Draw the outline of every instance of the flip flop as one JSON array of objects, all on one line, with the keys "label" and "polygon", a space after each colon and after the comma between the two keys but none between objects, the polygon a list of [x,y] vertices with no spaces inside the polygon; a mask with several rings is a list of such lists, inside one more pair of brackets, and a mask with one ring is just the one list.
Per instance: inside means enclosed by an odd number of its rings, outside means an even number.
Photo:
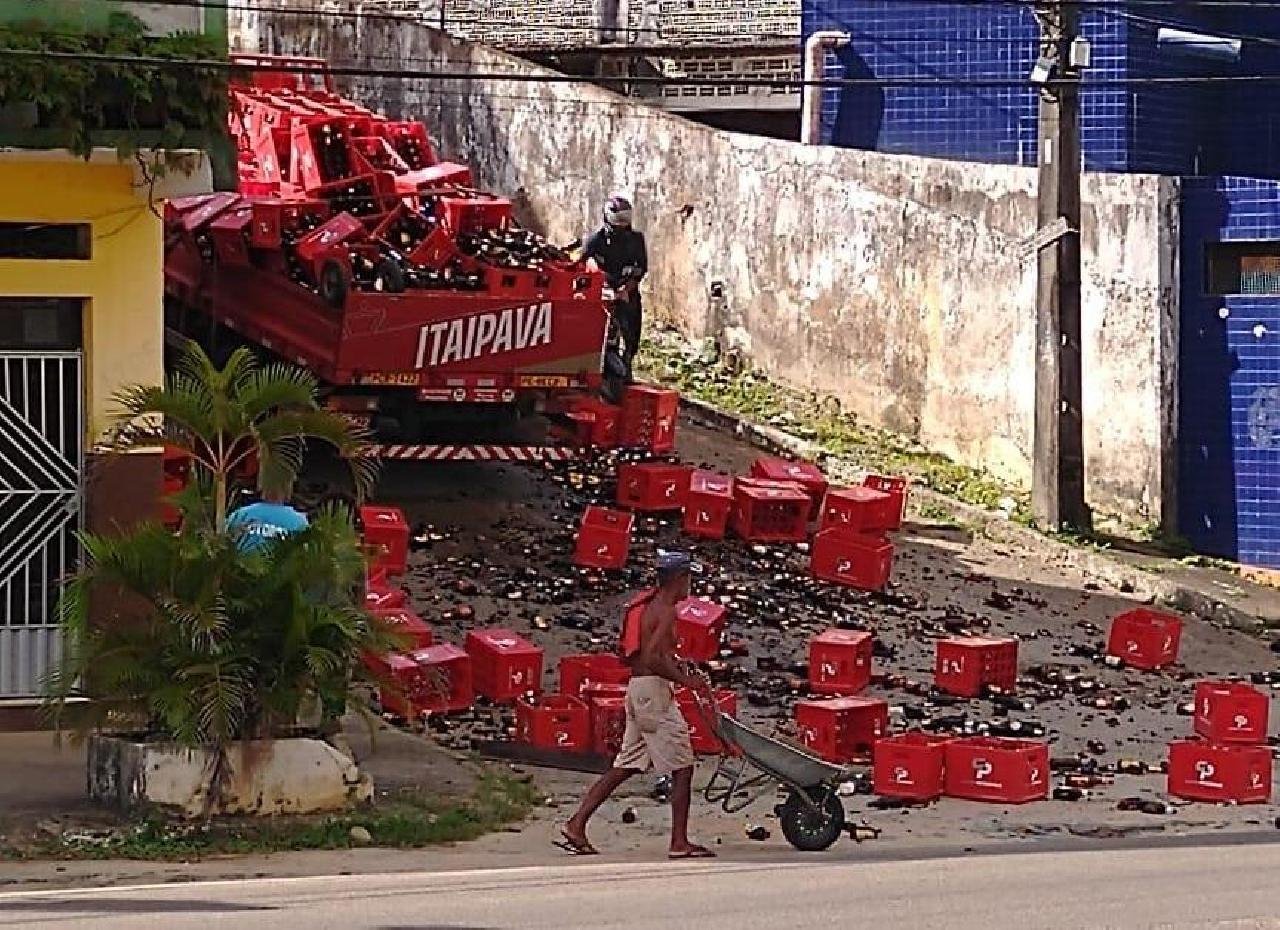
[{"label": "flip flop", "polygon": [[561,831],[562,840],[553,840],[552,845],[565,851],[575,856],[586,856],[599,855],[599,851],[587,841],[579,841],[570,836],[566,832]]},{"label": "flip flop", "polygon": [[696,845],[692,845],[686,850],[675,852],[669,852],[668,858],[671,860],[702,859],[717,858],[717,854],[708,848]]}]

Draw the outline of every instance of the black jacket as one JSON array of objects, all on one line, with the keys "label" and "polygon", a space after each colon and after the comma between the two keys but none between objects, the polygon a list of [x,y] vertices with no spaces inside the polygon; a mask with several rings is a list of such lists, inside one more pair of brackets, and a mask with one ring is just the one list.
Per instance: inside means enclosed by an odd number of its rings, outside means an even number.
[{"label": "black jacket", "polygon": [[624,269],[630,265],[637,270],[633,280],[641,280],[647,274],[648,266],[646,245],[643,234],[631,228],[621,229],[605,225],[588,237],[585,244],[585,257],[593,259],[610,280],[611,285],[616,286]]}]

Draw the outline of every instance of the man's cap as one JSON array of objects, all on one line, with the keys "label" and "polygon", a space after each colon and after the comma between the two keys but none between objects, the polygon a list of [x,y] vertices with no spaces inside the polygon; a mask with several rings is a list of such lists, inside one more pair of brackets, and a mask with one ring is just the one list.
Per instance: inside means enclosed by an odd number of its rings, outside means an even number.
[{"label": "man's cap", "polygon": [[700,574],[703,566],[693,560],[692,556],[688,552],[681,550],[664,550],[660,549],[657,553],[656,565],[659,576],[666,577],[674,577],[685,573]]}]

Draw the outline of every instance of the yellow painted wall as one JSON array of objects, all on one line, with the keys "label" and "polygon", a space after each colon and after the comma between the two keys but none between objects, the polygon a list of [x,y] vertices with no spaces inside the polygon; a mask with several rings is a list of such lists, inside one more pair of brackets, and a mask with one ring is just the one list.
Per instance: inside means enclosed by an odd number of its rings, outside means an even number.
[{"label": "yellow painted wall", "polygon": [[145,192],[135,188],[132,164],[73,159],[37,160],[0,153],[0,221],[90,222],[93,230],[90,261],[29,261],[0,259],[0,296],[77,297],[88,298],[84,327],[87,442],[96,441],[110,421],[112,395],[124,384],[161,382],[163,378],[163,246],[162,221],[149,210]]}]

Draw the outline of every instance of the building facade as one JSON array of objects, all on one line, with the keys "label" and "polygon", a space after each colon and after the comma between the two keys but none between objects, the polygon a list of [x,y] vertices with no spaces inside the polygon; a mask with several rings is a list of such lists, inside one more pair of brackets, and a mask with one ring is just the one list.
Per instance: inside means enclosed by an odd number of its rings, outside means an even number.
[{"label": "building facade", "polygon": [[[1153,173],[1177,177],[1180,183],[1177,408],[1177,527],[1197,550],[1268,568],[1280,568],[1280,99],[1273,84],[1196,81],[1203,76],[1280,75],[1280,12],[1236,7],[1159,7],[1137,4],[1084,10],[1080,32],[1091,42],[1092,62],[1083,75],[1081,135],[1086,170]],[[853,85],[824,92],[823,139],[830,144],[880,151],[1029,166],[1035,164],[1037,92],[1028,79],[1037,56],[1038,26],[1029,7],[1013,4],[900,3],[882,0],[819,0],[805,7],[803,33],[829,28],[850,33],[851,43],[828,57],[827,77],[947,79],[946,87]],[[1241,39],[1239,60],[1215,60],[1158,40],[1161,28]]]},{"label": "building facade", "polygon": [[[78,566],[77,530],[109,531],[155,512],[161,482],[159,449],[111,461],[94,453],[112,417],[112,396],[125,385],[162,382],[164,370],[162,209],[165,198],[211,189],[210,159],[202,150],[163,153],[140,149],[124,157],[107,134],[89,151],[70,151],[58,128],[43,126],[39,110],[19,102],[0,109],[0,458],[0,522],[5,529],[0,547],[0,727],[24,722],[23,709],[38,700],[44,678],[61,656],[56,611],[62,580]],[[105,6],[48,4],[46,26],[99,28]],[[33,7],[22,1],[0,5],[0,15],[30,24]],[[192,25],[163,15],[158,22],[165,30]]]}]

